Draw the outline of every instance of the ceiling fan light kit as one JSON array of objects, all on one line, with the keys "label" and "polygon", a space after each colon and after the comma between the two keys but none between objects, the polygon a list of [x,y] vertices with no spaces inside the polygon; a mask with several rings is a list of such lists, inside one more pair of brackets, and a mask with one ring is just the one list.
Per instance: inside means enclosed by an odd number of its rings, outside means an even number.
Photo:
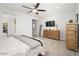
[{"label": "ceiling fan light kit", "polygon": [[29,13],[33,12],[38,15],[40,14],[38,13],[39,11],[44,12],[47,10],[38,9],[38,8],[40,4],[41,3],[37,3],[34,8],[31,8],[24,5],[21,6],[25,8],[32,10],[27,12],[28,13]]}]

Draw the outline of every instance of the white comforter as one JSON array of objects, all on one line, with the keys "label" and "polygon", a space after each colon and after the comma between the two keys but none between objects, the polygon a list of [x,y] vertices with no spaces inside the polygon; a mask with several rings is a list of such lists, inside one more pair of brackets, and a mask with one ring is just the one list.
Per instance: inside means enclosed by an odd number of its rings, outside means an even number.
[{"label": "white comforter", "polygon": [[18,56],[22,55],[25,55],[29,53],[30,49],[30,47],[17,39],[13,37],[9,37],[5,38],[1,38],[0,41],[0,55],[10,55],[8,56],[12,55],[15,56],[16,55],[20,55]]}]

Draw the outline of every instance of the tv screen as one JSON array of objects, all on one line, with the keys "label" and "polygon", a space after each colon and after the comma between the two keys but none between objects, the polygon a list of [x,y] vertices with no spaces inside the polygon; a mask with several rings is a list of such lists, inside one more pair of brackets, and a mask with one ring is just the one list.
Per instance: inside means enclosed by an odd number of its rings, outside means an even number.
[{"label": "tv screen", "polygon": [[46,23],[46,27],[51,27],[55,26],[55,21],[47,21]]}]

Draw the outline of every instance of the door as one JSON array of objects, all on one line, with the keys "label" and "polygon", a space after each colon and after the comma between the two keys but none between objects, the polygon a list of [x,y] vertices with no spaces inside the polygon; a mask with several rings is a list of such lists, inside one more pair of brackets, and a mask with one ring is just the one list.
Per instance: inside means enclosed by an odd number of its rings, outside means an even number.
[{"label": "door", "polygon": [[42,36],[42,31],[43,27],[44,26],[40,25],[39,34],[39,36]]},{"label": "door", "polygon": [[32,36],[36,36],[37,34],[37,20],[34,20],[33,18],[32,23]]}]

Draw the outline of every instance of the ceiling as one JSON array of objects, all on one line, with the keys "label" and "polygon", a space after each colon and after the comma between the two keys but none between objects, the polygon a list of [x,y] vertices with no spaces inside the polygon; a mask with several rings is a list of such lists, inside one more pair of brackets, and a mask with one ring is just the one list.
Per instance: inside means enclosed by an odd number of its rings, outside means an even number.
[{"label": "ceiling", "polygon": [[[75,12],[76,8],[77,8],[77,4],[75,3],[41,3],[39,7],[39,9],[44,9],[48,11],[44,12],[41,12],[38,14],[42,15],[49,14],[62,13],[68,13],[72,12],[70,13]],[[0,11],[14,14],[21,13],[23,13],[28,14],[26,12],[30,11],[28,10],[30,9],[23,8],[22,5],[23,5],[33,8],[36,3],[0,3]]]}]

